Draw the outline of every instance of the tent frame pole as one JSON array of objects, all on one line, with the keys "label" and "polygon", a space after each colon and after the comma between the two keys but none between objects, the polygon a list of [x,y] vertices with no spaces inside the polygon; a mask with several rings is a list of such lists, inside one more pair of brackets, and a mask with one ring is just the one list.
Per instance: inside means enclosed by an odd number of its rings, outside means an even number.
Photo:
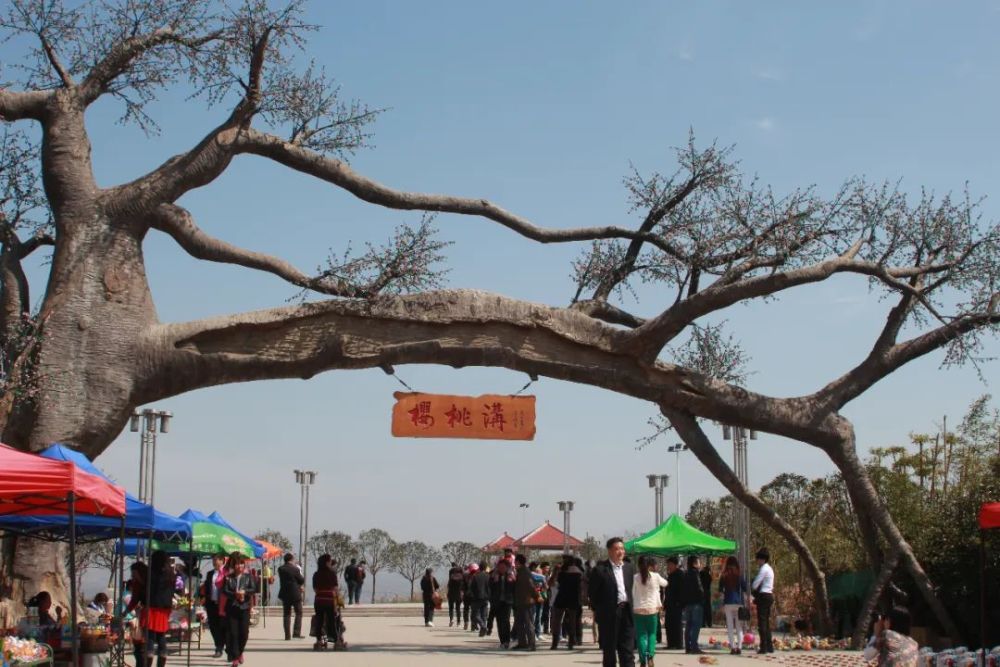
[{"label": "tent frame pole", "polygon": [[79,648],[77,621],[77,579],[76,556],[76,512],[75,493],[71,490],[68,495],[70,539],[69,547],[70,557],[70,615],[71,629],[70,636],[73,667],[79,667]]}]

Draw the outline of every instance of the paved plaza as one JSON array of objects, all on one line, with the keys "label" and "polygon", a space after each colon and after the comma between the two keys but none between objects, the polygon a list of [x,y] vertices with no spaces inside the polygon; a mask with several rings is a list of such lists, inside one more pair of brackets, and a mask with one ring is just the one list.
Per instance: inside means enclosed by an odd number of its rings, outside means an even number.
[{"label": "paved plaza", "polygon": [[[437,618],[434,628],[424,628],[419,605],[412,605],[413,616],[358,616],[353,613],[366,611],[364,606],[345,618],[350,649],[345,652],[313,652],[311,639],[283,641],[280,617],[268,616],[266,628],[259,625],[252,629],[246,655],[246,667],[338,666],[417,667],[481,664],[499,665],[506,664],[516,667],[566,667],[578,665],[601,665],[601,654],[596,645],[590,643],[590,629],[586,629],[585,642],[582,649],[550,651],[547,641],[540,642],[537,652],[501,651],[495,636],[483,638],[457,628],[449,628],[447,614]],[[825,652],[777,654],[766,661],[752,656],[732,657],[725,651],[710,651],[723,667],[762,667],[770,663],[832,667],[863,665],[859,653]],[[700,665],[698,657],[672,651],[657,654],[657,667]],[[201,667],[228,667],[225,659],[212,660],[209,640],[202,643],[203,649],[192,651],[192,664]],[[702,633],[703,642],[710,636],[722,637],[725,631],[715,628]],[[184,662],[173,656],[167,665],[176,667]]]}]

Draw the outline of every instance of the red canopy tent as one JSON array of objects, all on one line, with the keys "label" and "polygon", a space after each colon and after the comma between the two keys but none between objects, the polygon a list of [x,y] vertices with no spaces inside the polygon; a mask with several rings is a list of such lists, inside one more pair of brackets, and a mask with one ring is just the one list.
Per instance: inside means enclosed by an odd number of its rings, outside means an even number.
[{"label": "red canopy tent", "polygon": [[76,515],[81,514],[114,517],[121,517],[124,531],[125,490],[96,475],[85,472],[69,461],[49,459],[25,452],[0,444],[0,515],[28,514],[68,515],[67,537],[70,547],[70,613],[72,632],[72,665],[79,665],[79,645],[77,639],[77,601],[75,555],[76,536]]},{"label": "red canopy tent", "polygon": [[71,501],[75,513],[102,516],[119,517],[125,514],[125,491],[98,476],[83,471],[71,462],[48,459],[0,444],[0,515],[13,514],[46,514],[63,515],[69,513]]}]

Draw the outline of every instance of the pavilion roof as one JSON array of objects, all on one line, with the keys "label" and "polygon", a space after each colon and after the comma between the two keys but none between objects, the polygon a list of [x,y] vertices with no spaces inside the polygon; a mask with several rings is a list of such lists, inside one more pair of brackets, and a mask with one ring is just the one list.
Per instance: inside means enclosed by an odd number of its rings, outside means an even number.
[{"label": "pavilion roof", "polygon": [[[521,547],[544,550],[560,550],[564,549],[564,544],[571,548],[579,548],[583,546],[583,542],[571,535],[567,536],[563,531],[552,525],[548,520],[542,525],[513,542],[514,547]],[[567,538],[564,543],[564,537]]]},{"label": "pavilion roof", "polygon": [[515,541],[516,540],[505,531],[503,534],[483,547],[483,552],[497,552],[502,551],[507,548],[511,548]]}]

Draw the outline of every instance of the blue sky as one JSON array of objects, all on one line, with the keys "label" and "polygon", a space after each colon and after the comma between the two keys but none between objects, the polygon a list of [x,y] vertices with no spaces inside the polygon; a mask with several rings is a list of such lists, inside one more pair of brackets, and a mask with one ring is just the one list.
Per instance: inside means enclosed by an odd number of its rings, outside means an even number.
[{"label": "blue sky", "polygon": [[[642,172],[674,170],[671,147],[683,144],[691,128],[702,143],[734,144],[744,168],[782,192],[810,184],[829,194],[851,175],[902,181],[903,189],[960,190],[968,180],[973,195],[992,195],[999,181],[997,117],[1000,4],[907,2],[769,3],[378,2],[313,2],[307,16],[322,27],[306,53],[336,76],[345,95],[388,110],[376,122],[374,147],[351,160],[358,171],[397,188],[485,197],[546,227],[635,223],[621,182],[632,163]],[[216,388],[158,403],[177,414],[172,433],[160,439],[157,502],[167,511],[218,510],[248,533],[269,526],[297,535],[298,495],[291,469],[306,467],[320,472],[313,494],[313,527],[352,532],[378,525],[400,539],[485,541],[504,531],[521,531],[520,502],[528,502],[527,525],[561,520],[554,501],[575,499],[574,533],[600,535],[648,529],[653,515],[645,474],[675,472],[667,441],[636,452],[636,440],[647,434],[651,406],[599,390],[543,379],[531,388],[538,397],[538,436],[529,443],[397,440],[388,435],[393,391],[401,387],[378,370],[326,374],[307,381],[268,382]],[[361,204],[342,191],[253,157],[243,157],[217,182],[182,199],[205,230],[246,247],[276,253],[308,271],[322,262],[327,249],[386,239],[394,226],[420,217]],[[886,310],[861,279],[842,277],[768,302],[734,308],[725,317],[753,357],[750,388],[778,396],[813,391],[864,355]],[[448,250],[449,286],[490,289],[514,297],[563,306],[573,294],[569,265],[582,246],[539,246],[482,219],[440,216],[441,235],[455,243]],[[862,447],[905,443],[909,431],[931,431],[944,414],[955,424],[970,401],[988,390],[970,369],[939,371],[938,355],[910,365],[848,407]],[[275,277],[191,260],[167,238],[153,232],[146,243],[149,275],[161,319],[174,321],[280,305],[296,291]],[[222,117],[178,92],[150,107],[164,132],[153,140],[113,122],[119,110],[111,101],[101,101],[89,114],[97,179],[106,186],[129,179],[191,145]],[[401,367],[398,374],[417,390],[448,393],[514,392],[524,384],[524,376],[500,370]],[[832,468],[822,455],[803,445],[764,436],[750,448],[750,481],[758,486],[784,470],[819,476]],[[98,462],[127,486],[135,486],[138,436],[125,432]],[[691,458],[681,458],[681,509],[695,498],[722,494],[722,488]],[[646,288],[638,305],[628,296],[624,304],[639,313],[655,313],[668,297]],[[983,210],[991,220],[999,211],[989,198]],[[983,366],[986,377],[997,375],[993,361]],[[668,513],[673,508],[674,486],[666,493]]]}]

